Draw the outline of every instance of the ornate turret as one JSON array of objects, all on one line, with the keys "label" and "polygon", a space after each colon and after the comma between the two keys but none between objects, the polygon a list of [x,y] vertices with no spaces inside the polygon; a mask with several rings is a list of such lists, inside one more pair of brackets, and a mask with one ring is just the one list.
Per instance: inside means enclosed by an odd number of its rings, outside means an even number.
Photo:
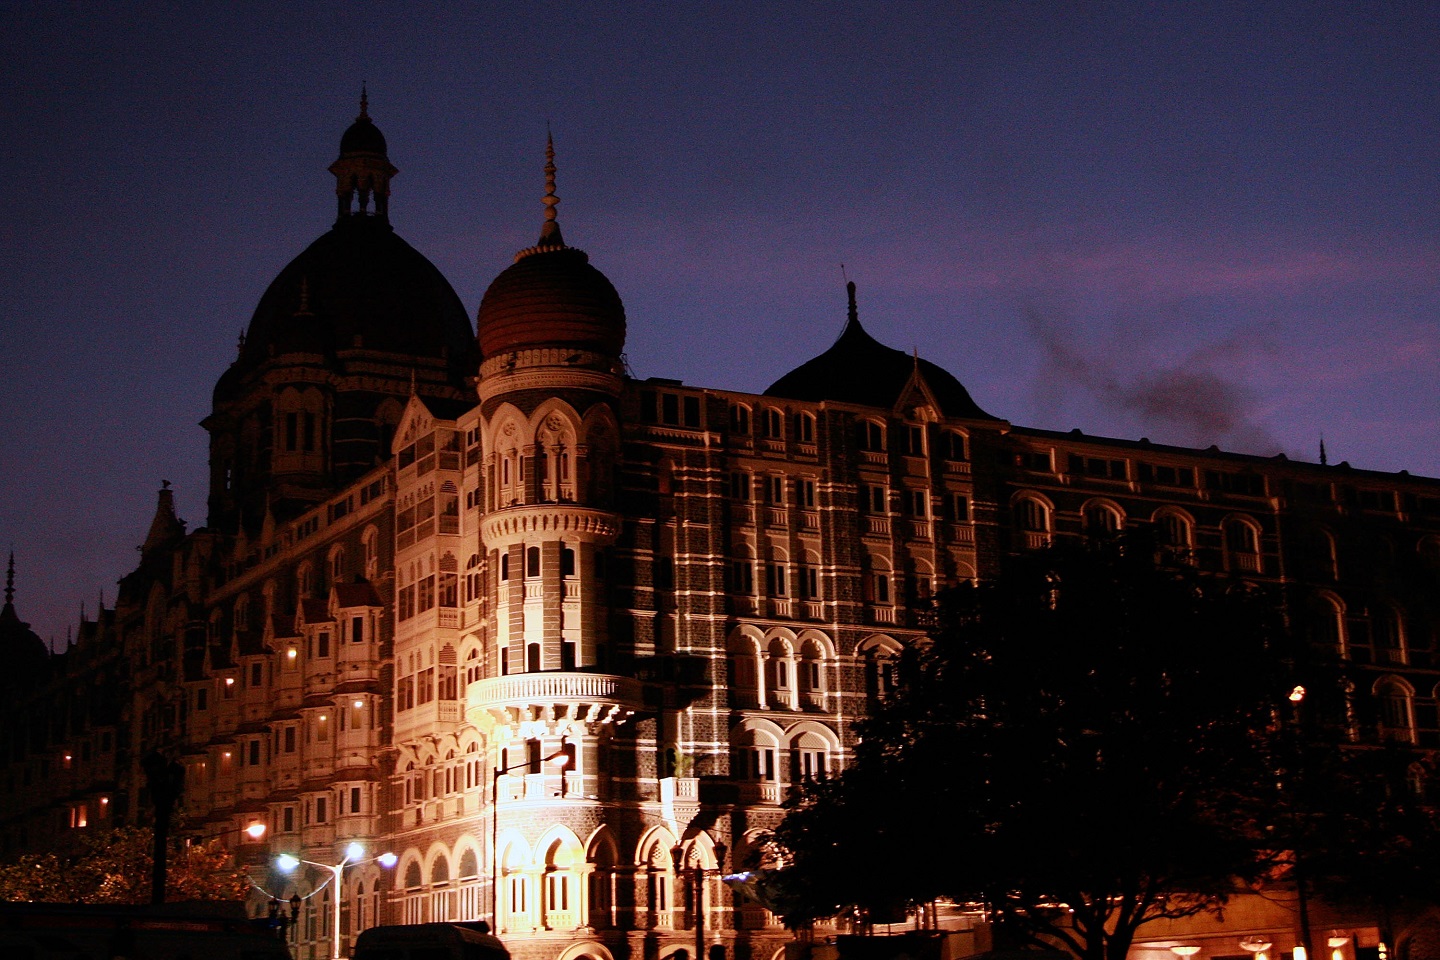
[{"label": "ornate turret", "polygon": [[388,161],[386,139],[368,115],[368,97],[362,86],[360,113],[342,137],[339,158],[328,168],[336,178],[336,190],[338,201],[338,223],[352,217],[371,216],[388,223],[389,182],[399,171]]},{"label": "ornate turret", "polygon": [[30,629],[29,624],[20,619],[14,607],[14,588],[15,558],[12,550],[9,555],[4,594],[4,604],[0,608],[0,655],[5,665],[5,677],[0,682],[0,686],[18,687],[34,680],[48,660],[48,651],[43,641]]},{"label": "ornate turret", "polygon": [[477,335],[483,362],[527,349],[550,348],[591,351],[616,363],[624,347],[625,319],[623,304],[610,281],[592,265],[584,251],[565,245],[558,220],[553,140],[547,140],[545,215],[537,245],[517,252],[514,264],[499,275],[485,293],[477,315]]},{"label": "ornate turret", "polygon": [[156,511],[145,540],[141,548],[142,555],[149,555],[157,549],[171,544],[183,536],[185,532],[185,525],[175,514],[173,491],[168,480],[162,480],[162,487],[158,494]]}]

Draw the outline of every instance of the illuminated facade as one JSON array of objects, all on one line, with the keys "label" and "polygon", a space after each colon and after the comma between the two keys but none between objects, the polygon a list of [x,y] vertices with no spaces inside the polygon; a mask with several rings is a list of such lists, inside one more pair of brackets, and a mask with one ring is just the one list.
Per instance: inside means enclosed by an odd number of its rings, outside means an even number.
[{"label": "illuminated facade", "polygon": [[[853,284],[840,339],[758,395],[625,376],[623,303],[607,279],[561,237],[549,171],[542,236],[489,286],[473,329],[447,281],[389,227],[386,143],[362,109],[336,160],[337,225],[284,269],[263,296],[236,360],[214,391],[208,523],[187,534],[164,489],[138,566],[6,728],[3,835],[10,851],[46,845],[60,831],[113,822],[144,822],[150,809],[140,759],[157,750],[184,765],[186,830],[231,836],[265,891],[306,896],[294,935],[300,956],[329,956],[329,891],[315,875],[291,881],[264,867],[281,851],[332,864],[352,839],[400,855],[393,871],[367,863],[344,874],[342,934],[382,922],[492,918],[518,958],[665,957],[697,943],[696,884],[703,888],[702,939],[738,957],[768,957],[789,937],[766,911],[723,888],[718,869],[742,863],[793,784],[843,767],[856,720],[885,689],[893,656],[923,630],[927,600],[938,588],[992,572],[1004,553],[1144,525],[1198,566],[1281,585],[1295,625],[1361,667],[1371,681],[1354,692],[1355,737],[1440,746],[1435,625],[1440,569],[1440,482],[1401,475],[1020,428],[983,412],[950,373],[874,341],[861,326]],[[265,822],[264,841],[239,843],[240,829]]]}]

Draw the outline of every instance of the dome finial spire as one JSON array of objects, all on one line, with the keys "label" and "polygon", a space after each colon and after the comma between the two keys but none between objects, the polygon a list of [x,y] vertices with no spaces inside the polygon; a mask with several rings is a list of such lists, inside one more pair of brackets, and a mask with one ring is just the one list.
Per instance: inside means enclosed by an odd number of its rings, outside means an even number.
[{"label": "dome finial spire", "polygon": [[547,124],[547,139],[545,173],[546,191],[542,201],[545,207],[544,222],[537,247],[565,247],[557,217],[556,207],[560,201],[556,193],[556,186],[553,138]]},{"label": "dome finial spire", "polygon": [[9,554],[8,564],[6,578],[6,584],[4,592],[5,596],[5,606],[9,606],[13,605],[15,561],[14,554],[12,549]]},{"label": "dome finial spire", "polygon": [[362,79],[362,93],[360,101],[360,113],[357,119],[368,119],[368,95],[367,82]]}]

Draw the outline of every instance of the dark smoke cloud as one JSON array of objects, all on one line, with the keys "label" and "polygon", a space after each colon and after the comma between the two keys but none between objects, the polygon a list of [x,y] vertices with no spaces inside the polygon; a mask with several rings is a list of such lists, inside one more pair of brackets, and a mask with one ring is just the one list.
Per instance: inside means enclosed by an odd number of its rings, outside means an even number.
[{"label": "dark smoke cloud", "polygon": [[1136,330],[1127,330],[1122,347],[1101,352],[1089,342],[1083,344],[1070,334],[1071,325],[1047,318],[1035,308],[1026,309],[1026,322],[1042,349],[1043,360],[1036,384],[1036,396],[1043,409],[1063,409],[1065,398],[1078,389],[1108,409],[1136,420],[1145,434],[1161,442],[1200,447],[1216,444],[1225,449],[1271,456],[1284,446],[1254,420],[1255,399],[1252,391],[1224,371],[1240,368],[1254,355],[1271,352],[1265,341],[1236,336],[1195,350],[1177,364],[1157,371],[1143,369],[1148,353]]}]

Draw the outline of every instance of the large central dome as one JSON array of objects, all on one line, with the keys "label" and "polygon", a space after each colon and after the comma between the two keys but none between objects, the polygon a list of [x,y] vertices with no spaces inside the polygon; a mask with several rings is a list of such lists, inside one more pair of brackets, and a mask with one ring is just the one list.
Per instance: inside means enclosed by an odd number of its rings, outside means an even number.
[{"label": "large central dome", "polygon": [[471,329],[461,300],[439,270],[378,217],[346,217],[312,244],[281,271],[262,297],[252,319],[241,356],[241,364],[259,364],[269,357],[294,352],[333,355],[336,351],[357,348],[426,357],[465,356],[470,348]]},{"label": "large central dome", "polygon": [[251,319],[239,357],[217,384],[216,399],[230,395],[246,375],[269,360],[295,354],[318,355],[331,363],[339,352],[354,350],[374,351],[406,357],[442,359],[453,367],[456,383],[466,374],[473,351],[473,335],[463,303],[438,268],[393,231],[388,215],[389,181],[398,172],[388,161],[385,138],[370,118],[363,97],[360,114],[342,136],[340,154],[330,169],[335,176],[338,213],[334,226],[285,266],[264,293]]},{"label": "large central dome", "polygon": [[604,274],[591,265],[584,251],[565,246],[556,215],[555,174],[553,142],[547,142],[545,222],[537,245],[518,252],[514,263],[495,279],[484,294],[477,316],[477,335],[482,360],[523,349],[551,347],[586,349],[616,358],[622,353],[625,336],[625,314],[620,297]]}]

